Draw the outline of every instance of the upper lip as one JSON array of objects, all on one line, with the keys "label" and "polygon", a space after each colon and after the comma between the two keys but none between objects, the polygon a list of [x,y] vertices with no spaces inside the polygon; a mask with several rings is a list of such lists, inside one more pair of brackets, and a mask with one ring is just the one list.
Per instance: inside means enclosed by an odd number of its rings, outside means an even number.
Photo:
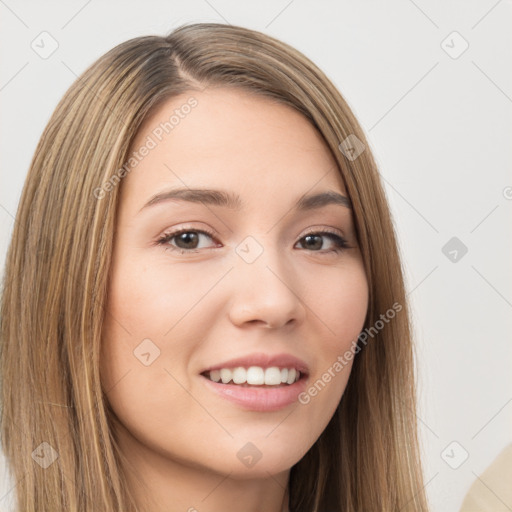
[{"label": "upper lip", "polygon": [[255,353],[232,359],[216,364],[205,369],[202,373],[215,370],[219,370],[223,368],[228,368],[243,367],[247,368],[253,366],[258,366],[264,368],[274,367],[287,368],[294,368],[304,374],[308,374],[308,366],[304,361],[290,354],[283,353],[279,354]]}]

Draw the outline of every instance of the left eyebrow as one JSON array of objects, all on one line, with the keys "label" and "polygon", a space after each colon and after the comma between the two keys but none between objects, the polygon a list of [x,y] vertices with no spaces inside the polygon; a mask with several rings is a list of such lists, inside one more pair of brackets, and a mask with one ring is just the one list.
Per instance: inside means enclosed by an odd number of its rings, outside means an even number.
[{"label": "left eyebrow", "polygon": [[[207,204],[226,208],[236,211],[240,211],[243,207],[243,202],[238,194],[234,194],[223,190],[209,189],[201,189],[182,188],[178,189],[173,189],[156,194],[149,199],[139,211],[154,205],[173,200]],[[351,202],[349,198],[337,192],[331,190],[319,193],[301,196],[297,201],[294,207],[295,211],[305,211],[318,209],[331,204],[340,205],[351,210]]]}]

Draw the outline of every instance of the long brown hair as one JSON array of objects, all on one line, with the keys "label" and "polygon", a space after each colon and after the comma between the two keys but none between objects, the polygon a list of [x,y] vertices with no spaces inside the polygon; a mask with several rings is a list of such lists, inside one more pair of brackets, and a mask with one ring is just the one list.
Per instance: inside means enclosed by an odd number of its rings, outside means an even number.
[{"label": "long brown hair", "polygon": [[[331,422],[306,455],[291,469],[289,485],[290,509],[294,512],[427,511],[417,436],[413,351],[402,270],[393,226],[379,174],[363,131],[340,92],[314,64],[295,49],[267,35],[241,27],[209,23],[183,25],[166,36],[137,37],[115,47],[90,66],[70,88],[56,108],[38,144],[25,183],[6,260],[1,307],[1,430],[3,450],[14,475],[19,510],[43,512],[96,511],[114,512],[138,510],[121,468],[122,456],[114,439],[106,389],[102,390],[99,371],[99,357],[118,199],[121,183],[99,197],[97,191],[119,171],[128,159],[131,146],[140,125],[165,100],[209,86],[238,87],[283,103],[301,112],[322,134],[337,163],[353,207],[355,225],[371,293],[365,327],[377,331],[369,342],[359,344],[348,385]],[[395,304],[402,310],[381,329],[375,329],[376,321]],[[356,137],[365,146],[359,157],[345,150],[347,137]]]}]

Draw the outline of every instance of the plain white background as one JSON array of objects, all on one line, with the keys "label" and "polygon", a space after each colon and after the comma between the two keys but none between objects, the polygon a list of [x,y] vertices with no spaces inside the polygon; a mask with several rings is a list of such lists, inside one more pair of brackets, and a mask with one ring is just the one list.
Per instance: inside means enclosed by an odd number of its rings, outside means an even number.
[{"label": "plain white background", "polygon": [[[58,101],[73,81],[89,64],[120,42],[139,35],[163,34],[186,22],[227,22],[266,32],[298,48],[322,68],[344,95],[366,132],[381,171],[400,240],[416,336],[420,399],[418,414],[425,465],[426,490],[434,512],[457,511],[468,488],[512,438],[511,336],[512,332],[512,248],[510,224],[512,208],[511,141],[511,1],[497,0],[433,2],[422,0],[312,2],[298,0],[239,2],[233,0],[155,1],[117,1],[81,0],[48,2],[0,0],[0,104],[3,112],[0,130],[0,262],[2,270],[23,183],[39,137]],[[10,510],[15,485],[0,459],[0,510]],[[33,47],[50,49],[58,44],[52,55],[40,55]]]}]

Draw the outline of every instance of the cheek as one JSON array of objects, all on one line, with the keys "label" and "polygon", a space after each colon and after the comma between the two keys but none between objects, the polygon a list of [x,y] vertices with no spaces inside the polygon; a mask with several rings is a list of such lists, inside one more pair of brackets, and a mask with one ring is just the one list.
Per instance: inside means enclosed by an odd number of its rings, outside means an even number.
[{"label": "cheek", "polygon": [[[327,335],[323,338],[323,354],[330,357],[345,351],[358,336],[363,328],[368,306],[369,294],[366,276],[361,263],[343,270],[343,275],[329,280],[321,286],[317,286],[314,294],[308,295],[312,297],[310,307],[323,324]],[[338,283],[333,286],[333,282]]]},{"label": "cheek", "polygon": [[[110,284],[101,346],[100,363],[101,383],[113,412],[128,431],[145,444],[152,445],[156,450],[169,443],[173,435],[178,436],[180,431],[175,424],[171,425],[169,412],[171,403],[173,415],[184,418],[185,423],[190,424],[188,417],[190,405],[190,397],[177,382],[188,388],[190,384],[186,370],[195,346],[190,342],[197,337],[197,332],[190,328],[185,315],[191,307],[180,291],[182,286],[187,290],[187,278],[180,273],[161,275],[154,269],[130,263],[128,258],[115,265]],[[155,434],[162,431],[162,425],[169,433],[169,439],[163,439]]]},{"label": "cheek", "polygon": [[[184,385],[188,384],[187,368],[199,341],[204,335],[208,325],[216,318],[215,305],[209,300],[203,300],[218,279],[218,272],[195,272],[184,265],[162,265],[160,259],[152,264],[135,257],[120,257],[113,262],[102,340],[101,361],[103,382],[106,389],[113,386],[130,371],[130,380],[137,376],[142,384],[168,390],[173,381],[166,370],[180,380]],[[174,394],[169,392],[169,398]]]},{"label": "cheek", "polygon": [[[115,261],[108,292],[105,321],[102,334],[101,361],[102,382],[105,389],[126,387],[128,382],[140,374],[139,385],[143,386],[154,381],[157,376],[156,368],[160,366],[162,350],[164,349],[162,342],[164,334],[172,327],[172,314],[175,305],[168,303],[168,298],[161,294],[154,279],[149,277],[146,269],[126,258]],[[112,398],[115,391],[108,395]],[[125,377],[129,371],[129,376]]]},{"label": "cheek", "polygon": [[109,309],[114,317],[128,332],[148,337],[150,333],[157,334],[162,340],[178,324],[208,290],[211,284],[208,280],[201,280],[191,271],[180,265],[163,267],[162,265],[144,265],[140,262],[123,261],[116,269],[111,282],[109,305]]},{"label": "cheek", "polygon": [[336,286],[332,285],[333,280],[321,287],[318,282],[314,293],[308,294],[308,302],[313,314],[318,320],[317,325],[326,334],[318,338],[318,344],[315,348],[314,357],[316,364],[303,395],[299,397],[299,402],[309,410],[309,414],[318,418],[323,427],[334,412],[342,396],[348,382],[354,359],[357,339],[363,329],[368,307],[369,294],[367,280],[362,264],[358,264],[346,269],[343,276],[337,275],[335,281],[342,284]]}]

